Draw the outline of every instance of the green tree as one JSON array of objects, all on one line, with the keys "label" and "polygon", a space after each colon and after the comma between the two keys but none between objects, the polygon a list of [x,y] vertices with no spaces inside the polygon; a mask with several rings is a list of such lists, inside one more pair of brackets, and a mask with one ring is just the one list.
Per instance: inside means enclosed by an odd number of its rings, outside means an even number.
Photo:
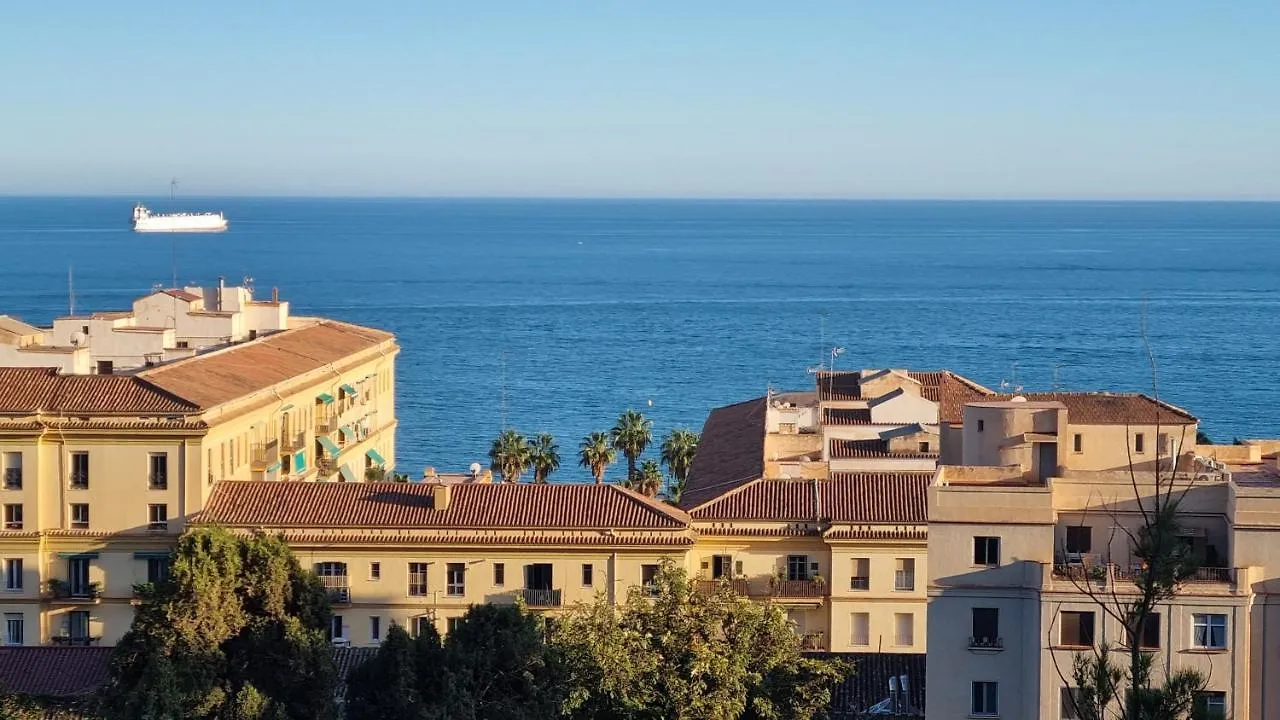
[{"label": "green tree", "polygon": [[[415,640],[401,627],[393,624],[389,629],[375,656],[353,671],[348,679],[347,716],[350,720],[415,720],[426,717],[422,704],[420,672],[427,669],[419,665]],[[438,635],[435,640],[437,653],[439,648]]]},{"label": "green tree", "polygon": [[700,437],[698,433],[686,428],[678,428],[671,431],[664,439],[661,446],[661,461],[668,469],[672,479],[668,493],[671,500],[678,503],[686,483],[690,467],[697,450]]},{"label": "green tree", "polygon": [[529,469],[531,462],[531,449],[525,437],[514,430],[504,430],[493,442],[489,454],[491,461],[490,469],[499,474],[504,482],[518,483],[521,476]]},{"label": "green tree", "polygon": [[623,485],[650,497],[655,497],[661,488],[663,481],[662,473],[659,464],[652,460],[647,460],[642,463],[633,480],[625,481]]},{"label": "green tree", "polygon": [[549,475],[560,467],[560,458],[557,445],[552,435],[543,432],[536,437],[530,448],[530,462],[534,472],[534,483],[546,483]]},{"label": "green tree", "polygon": [[189,530],[177,541],[168,582],[138,587],[142,599],[132,626],[115,649],[104,701],[109,718],[267,718],[274,720],[335,717],[333,695],[337,676],[325,636],[331,617],[324,591],[316,577],[301,567],[281,538],[266,535],[240,536],[220,528],[198,527]]},{"label": "green tree", "polygon": [[832,689],[848,672],[841,663],[805,657],[800,650],[800,641],[781,607],[757,603],[733,594],[727,585],[711,593],[698,592],[684,571],[667,562],[649,587],[631,589],[626,602],[614,609],[605,597],[574,608],[555,626],[552,643],[561,651],[569,674],[564,713],[573,718],[712,720],[747,718],[751,720],[803,720],[819,716],[829,706]]},{"label": "green tree", "polygon": [[609,434],[605,432],[593,432],[584,438],[579,447],[579,465],[589,469],[597,484],[602,484],[608,466],[616,461],[616,451],[612,445],[612,441]]},{"label": "green tree", "polygon": [[628,468],[627,480],[634,482],[636,478],[638,458],[642,455],[652,440],[652,422],[641,413],[628,408],[619,418],[616,425],[611,431],[611,438],[613,446],[627,458]]}]

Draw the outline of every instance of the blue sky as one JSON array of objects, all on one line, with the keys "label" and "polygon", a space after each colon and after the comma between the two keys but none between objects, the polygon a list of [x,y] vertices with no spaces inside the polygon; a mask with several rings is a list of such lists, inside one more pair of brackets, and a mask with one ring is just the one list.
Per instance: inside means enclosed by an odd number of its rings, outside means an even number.
[{"label": "blue sky", "polygon": [[6,2],[0,13],[0,193],[164,193],[173,175],[188,194],[806,197],[1280,198],[1280,2],[914,2],[566,2],[312,1],[131,2]]}]

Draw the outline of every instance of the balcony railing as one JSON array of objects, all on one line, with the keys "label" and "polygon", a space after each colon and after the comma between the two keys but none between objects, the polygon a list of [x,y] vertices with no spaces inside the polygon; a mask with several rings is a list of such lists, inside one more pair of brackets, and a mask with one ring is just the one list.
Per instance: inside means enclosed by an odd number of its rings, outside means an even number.
[{"label": "balcony railing", "polygon": [[84,636],[55,635],[51,639],[54,645],[71,646],[89,646],[98,645],[101,639],[100,637]]},{"label": "balcony railing", "polygon": [[1003,649],[1003,638],[992,636],[970,636],[968,646],[971,649],[998,650]]},{"label": "balcony railing", "polygon": [[317,458],[316,463],[317,473],[321,476],[328,476],[334,474],[337,470],[336,463],[333,458]]},{"label": "balcony railing", "polygon": [[870,578],[867,576],[852,576],[850,579],[850,590],[869,590],[870,582]]},{"label": "balcony railing", "polygon": [[88,487],[89,483],[89,474],[86,472],[72,472],[69,477],[70,487],[74,489],[84,489]]},{"label": "balcony railing", "polygon": [[532,608],[560,607],[562,604],[562,591],[559,589],[534,589],[526,588],[519,591],[521,597],[525,605]]},{"label": "balcony railing", "polygon": [[770,587],[770,596],[777,598],[822,598],[827,596],[827,586],[824,582],[816,580],[773,580]]},{"label": "balcony railing", "polygon": [[[1092,565],[1055,563],[1053,567],[1053,577],[1078,582],[1086,582],[1090,581],[1104,583],[1110,578],[1111,582],[1139,582],[1146,571],[1140,567],[1125,567],[1112,563]],[[1192,575],[1185,580],[1186,583],[1199,584],[1219,583],[1224,584],[1234,584],[1236,580],[1236,572],[1234,568],[1202,567],[1196,569]]]},{"label": "balcony railing", "polygon": [[87,584],[72,583],[56,578],[48,581],[48,598],[56,601],[79,602],[90,602],[97,601],[101,594],[101,585],[97,582],[91,582]]},{"label": "balcony railing", "polygon": [[158,489],[162,490],[168,488],[167,474],[159,473],[149,475],[148,484],[150,489]]},{"label": "balcony railing", "polygon": [[801,636],[801,649],[804,651],[826,651],[825,635],[822,631],[804,633]]},{"label": "balcony railing", "polygon": [[1234,584],[1236,581],[1236,573],[1234,568],[1201,567],[1197,569],[1193,576],[1186,581],[1189,583],[1225,583]]},{"label": "balcony railing", "polygon": [[336,431],[338,427],[337,416],[325,416],[323,417],[317,417],[314,424],[314,431],[317,436],[328,435]]},{"label": "balcony railing", "polygon": [[290,452],[303,449],[306,443],[306,436],[304,432],[297,432],[299,433],[282,434],[279,443],[281,448]]},{"label": "balcony railing", "polygon": [[345,586],[326,586],[326,592],[331,604],[338,605],[346,605],[351,603],[350,587]]},{"label": "balcony railing", "polygon": [[270,465],[279,460],[279,446],[275,441],[268,443],[257,443],[252,446],[251,451],[251,470],[259,472],[263,471]]},{"label": "balcony railing", "polygon": [[741,596],[749,596],[749,582],[745,579],[739,579],[719,578],[721,579],[703,580],[697,581],[695,588],[700,594],[711,595],[717,592],[723,587],[727,587],[733,594]]}]

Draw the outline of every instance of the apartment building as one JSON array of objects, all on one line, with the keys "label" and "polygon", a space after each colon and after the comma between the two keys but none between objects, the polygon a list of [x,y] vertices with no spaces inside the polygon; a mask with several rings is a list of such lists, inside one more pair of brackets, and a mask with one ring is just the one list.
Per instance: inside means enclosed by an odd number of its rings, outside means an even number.
[{"label": "apartment building", "polygon": [[[1280,620],[1275,611],[1276,533],[1280,531],[1280,475],[1272,446],[1258,442],[1229,447],[1196,445],[1198,420],[1185,411],[1142,395],[1058,392],[965,403],[952,448],[944,437],[944,461],[928,491],[928,710],[930,718],[1014,717],[1073,718],[1071,671],[1074,655],[1101,646],[1137,643],[1157,657],[1158,674],[1189,666],[1208,676],[1208,691],[1197,701],[1234,718],[1270,718],[1280,711],[1280,692],[1264,679],[1280,659],[1273,638]],[[1122,598],[1135,592],[1134,577],[1142,569],[1132,555],[1128,534],[1140,525],[1137,501],[1152,502],[1158,475],[1187,492],[1178,509],[1183,537],[1201,567],[1172,600],[1161,605],[1139,638],[1127,638],[1121,624],[1091,597]]]},{"label": "apartment building", "polygon": [[55,368],[0,367],[0,505],[3,511],[0,548],[5,584],[0,596],[7,644],[113,644],[132,621],[132,585],[164,576],[173,539],[205,507],[219,482],[261,480],[356,480],[383,478],[395,463],[394,364],[398,348],[391,334],[334,321],[290,318],[289,328],[206,349],[186,358],[119,374],[67,374]]}]

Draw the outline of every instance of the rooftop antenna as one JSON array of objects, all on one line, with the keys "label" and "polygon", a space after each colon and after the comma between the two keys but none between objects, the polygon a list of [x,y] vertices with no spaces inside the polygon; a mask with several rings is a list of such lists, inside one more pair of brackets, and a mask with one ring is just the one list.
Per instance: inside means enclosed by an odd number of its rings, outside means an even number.
[{"label": "rooftop antenna", "polygon": [[73,268],[70,264],[68,267],[68,291],[69,313],[70,317],[75,315],[75,299],[73,279]]},{"label": "rooftop antenna", "polygon": [[1053,370],[1053,390],[1055,393],[1060,391],[1060,369],[1068,365],[1068,363],[1060,363],[1055,363]]},{"label": "rooftop antenna", "polygon": [[176,188],[179,183],[178,179],[176,177],[172,178],[170,183],[171,197],[171,203],[175,198]]},{"label": "rooftop antenna", "polygon": [[505,349],[501,351],[500,360],[500,402],[501,430],[505,431],[507,428],[507,405],[505,381],[506,364],[505,355]]}]

